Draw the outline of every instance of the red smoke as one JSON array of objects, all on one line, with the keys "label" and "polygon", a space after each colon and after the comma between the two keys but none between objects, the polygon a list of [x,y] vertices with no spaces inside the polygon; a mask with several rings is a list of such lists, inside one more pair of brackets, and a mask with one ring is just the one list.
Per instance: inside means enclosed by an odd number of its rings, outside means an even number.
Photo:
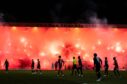
[{"label": "red smoke", "polygon": [[10,67],[8,68],[15,69],[30,69],[31,63],[31,59],[35,59],[35,63],[39,58],[41,62],[41,68],[44,69],[52,69],[52,63],[54,63],[58,59],[58,55],[61,55],[65,62],[66,67],[70,66],[72,63],[72,57],[74,56],[77,58],[80,54],[83,61],[85,68],[92,68],[93,64],[93,54],[94,52],[98,53],[98,57],[99,55],[104,62],[104,57],[108,57],[110,68],[111,70],[113,67],[113,57],[116,56],[120,67],[121,69],[126,68],[127,68],[127,62],[126,64],[127,57],[126,52],[127,54],[127,29],[125,28],[119,28],[121,29],[113,28],[71,28],[61,27],[57,28],[51,27],[17,27],[5,26],[1,26],[0,29],[0,69],[4,69],[4,62],[7,58],[10,63]]}]

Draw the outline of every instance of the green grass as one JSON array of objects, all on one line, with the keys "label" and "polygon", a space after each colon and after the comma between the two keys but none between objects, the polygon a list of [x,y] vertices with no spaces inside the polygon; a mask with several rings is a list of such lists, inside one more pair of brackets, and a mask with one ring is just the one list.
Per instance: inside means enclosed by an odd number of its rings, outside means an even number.
[{"label": "green grass", "polygon": [[69,71],[64,71],[65,75],[64,77],[58,77],[56,76],[57,72],[55,71],[42,71],[42,74],[31,74],[31,71],[24,70],[24,71],[22,70],[18,70],[20,71],[10,71],[7,73],[3,72],[5,71],[0,71],[0,84],[84,84],[82,83],[86,84],[84,83],[91,84],[127,84],[127,73],[126,71],[122,71],[120,72],[121,74],[121,78],[118,78],[114,77],[114,76],[113,72],[109,72],[109,74],[110,74],[108,78],[103,78],[101,82],[96,82],[96,79],[95,72],[91,71],[84,71],[84,76],[83,78],[76,76],[71,76],[71,72]]}]

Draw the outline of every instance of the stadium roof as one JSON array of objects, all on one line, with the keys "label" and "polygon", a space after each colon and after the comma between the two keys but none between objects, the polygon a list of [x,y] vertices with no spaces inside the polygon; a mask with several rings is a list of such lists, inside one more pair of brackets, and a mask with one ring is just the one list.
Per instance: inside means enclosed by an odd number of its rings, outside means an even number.
[{"label": "stadium roof", "polygon": [[11,26],[24,27],[77,27],[81,28],[85,27],[89,28],[88,27],[90,28],[91,26],[91,28],[96,27],[107,28],[111,27],[112,28],[127,28],[127,25],[119,24],[115,25],[117,24],[88,24],[74,23],[17,23],[5,22],[0,24],[2,25],[0,26]]}]

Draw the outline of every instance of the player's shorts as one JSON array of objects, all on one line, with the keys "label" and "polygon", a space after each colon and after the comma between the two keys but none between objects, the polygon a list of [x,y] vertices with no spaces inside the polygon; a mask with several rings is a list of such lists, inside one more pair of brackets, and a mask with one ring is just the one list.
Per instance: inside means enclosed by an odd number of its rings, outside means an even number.
[{"label": "player's shorts", "polygon": [[99,72],[100,71],[100,67],[96,67],[96,72]]},{"label": "player's shorts", "polygon": [[62,69],[62,65],[59,65],[59,69]]},{"label": "player's shorts", "polygon": [[82,69],[82,66],[79,66],[78,69]]},{"label": "player's shorts", "polygon": [[34,66],[32,66],[31,69],[34,69]]},{"label": "player's shorts", "polygon": [[114,70],[118,70],[119,68],[118,67],[114,67]]},{"label": "player's shorts", "polygon": [[37,66],[37,69],[40,69],[40,66]]},{"label": "player's shorts", "polygon": [[105,67],[105,70],[108,70],[108,67]]},{"label": "player's shorts", "polygon": [[77,69],[77,66],[75,65],[73,65],[73,69]]}]

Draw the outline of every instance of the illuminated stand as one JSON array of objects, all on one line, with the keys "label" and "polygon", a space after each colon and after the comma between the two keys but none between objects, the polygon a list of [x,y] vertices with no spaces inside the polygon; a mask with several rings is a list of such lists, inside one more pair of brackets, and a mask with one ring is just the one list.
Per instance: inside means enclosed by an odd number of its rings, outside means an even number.
[{"label": "illuminated stand", "polygon": [[65,61],[65,67],[62,67],[68,69],[72,64],[72,57],[74,56],[77,58],[79,54],[83,60],[84,68],[87,69],[92,69],[93,65],[93,53],[96,52],[102,59],[104,64],[104,57],[108,56],[109,64],[109,68],[112,69],[113,67],[113,58],[115,55],[117,59],[120,67],[120,69],[126,69],[127,67],[127,61],[126,63],[127,57],[127,29],[122,27],[118,29],[117,27],[111,28],[113,27],[105,25],[101,26],[96,25],[90,24],[92,25],[86,24],[47,24],[35,23],[37,24],[31,23],[32,24],[25,23],[21,24],[7,23],[9,24],[0,26],[0,69],[4,69],[4,62],[7,58],[10,63],[10,69],[30,69],[31,65],[31,59],[34,59],[36,64],[37,59],[40,59],[41,64],[41,68],[44,70],[51,70],[52,68],[52,64],[56,62],[60,54]]}]

